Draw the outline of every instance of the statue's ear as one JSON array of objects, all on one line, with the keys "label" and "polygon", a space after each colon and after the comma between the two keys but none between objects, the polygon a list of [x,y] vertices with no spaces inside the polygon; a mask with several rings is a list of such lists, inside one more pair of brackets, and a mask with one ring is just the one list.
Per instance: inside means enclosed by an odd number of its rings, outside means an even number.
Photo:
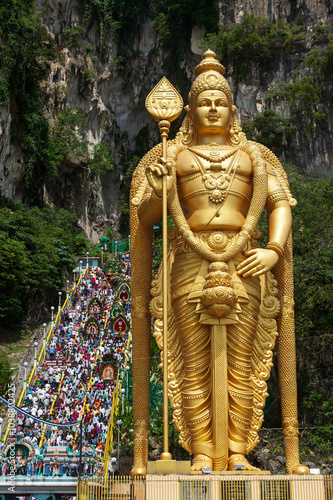
[{"label": "statue's ear", "polygon": [[232,111],[233,115],[234,115],[238,108],[234,105],[232,105]]}]

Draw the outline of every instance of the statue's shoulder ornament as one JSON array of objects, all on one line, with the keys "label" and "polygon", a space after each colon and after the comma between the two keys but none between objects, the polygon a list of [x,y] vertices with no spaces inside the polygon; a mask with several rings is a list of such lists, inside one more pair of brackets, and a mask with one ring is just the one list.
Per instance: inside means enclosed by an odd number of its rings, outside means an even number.
[{"label": "statue's shoulder ornament", "polygon": [[251,147],[253,147],[259,150],[262,156],[266,161],[267,168],[268,174],[276,175],[279,182],[287,197],[290,206],[292,207],[297,205],[297,201],[294,197],[293,199],[290,189],[288,180],[287,175],[281,163],[274,153],[270,149],[263,145],[259,143],[252,141],[247,141],[247,144]]}]

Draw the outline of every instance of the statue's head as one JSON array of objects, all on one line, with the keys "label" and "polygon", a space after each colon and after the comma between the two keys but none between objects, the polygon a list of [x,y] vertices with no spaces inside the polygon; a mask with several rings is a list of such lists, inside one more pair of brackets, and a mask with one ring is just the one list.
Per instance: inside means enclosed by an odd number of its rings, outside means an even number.
[{"label": "statue's head", "polygon": [[[231,144],[239,144],[243,135],[235,114],[236,107],[232,103],[232,97],[229,85],[227,81],[224,77],[225,68],[217,59],[215,53],[208,49],[203,55],[203,59],[195,69],[196,78],[192,85],[188,99],[188,106],[185,107],[187,114],[181,127],[179,137],[182,143],[188,145],[195,144],[196,140],[198,129],[197,111],[203,100],[215,100],[216,105],[219,99],[223,104],[224,109],[223,114],[225,119],[221,116],[218,124],[216,120],[216,127],[220,125],[220,133],[227,136],[227,142]],[[221,113],[216,114],[221,115]]]},{"label": "statue's head", "polygon": [[192,85],[188,99],[189,104],[188,106],[188,110],[193,113],[196,105],[199,94],[204,91],[211,90],[218,90],[224,93],[227,99],[230,108],[232,108],[232,97],[229,85],[227,81],[224,77],[225,67],[216,59],[216,55],[212,50],[208,50],[203,54],[203,59],[195,69],[196,78]]}]

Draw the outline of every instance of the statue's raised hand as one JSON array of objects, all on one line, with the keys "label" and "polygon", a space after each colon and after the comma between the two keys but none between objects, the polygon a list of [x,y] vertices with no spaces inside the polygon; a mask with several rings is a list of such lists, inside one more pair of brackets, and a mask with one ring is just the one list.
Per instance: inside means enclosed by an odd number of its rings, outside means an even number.
[{"label": "statue's raised hand", "polygon": [[170,161],[165,159],[162,156],[158,162],[151,165],[146,168],[146,173],[147,179],[154,192],[157,197],[162,197],[163,189],[163,176],[166,175],[167,177],[167,194],[169,194],[173,184],[172,169],[173,165]]},{"label": "statue's raised hand", "polygon": [[237,273],[245,278],[249,276],[257,277],[267,272],[273,268],[276,264],[278,262],[279,256],[274,250],[269,249],[258,248],[243,253],[247,258],[243,262],[237,266]]}]

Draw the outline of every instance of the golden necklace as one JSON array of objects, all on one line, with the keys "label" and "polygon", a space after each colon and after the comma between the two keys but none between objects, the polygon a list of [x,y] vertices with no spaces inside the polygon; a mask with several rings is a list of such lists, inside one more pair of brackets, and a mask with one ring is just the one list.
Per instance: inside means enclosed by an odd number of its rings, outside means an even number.
[{"label": "golden necklace", "polygon": [[[234,155],[240,148],[236,147],[222,155],[219,148],[213,146],[214,150],[210,150],[209,156],[204,154],[203,152],[195,147],[188,148],[188,150],[194,157],[199,167],[204,182],[206,187],[210,192],[209,197],[210,201],[217,204],[222,203],[226,197],[237,168],[235,158],[225,167],[222,166],[222,161]],[[213,171],[209,173],[198,157],[205,159],[211,163],[209,169]]]},{"label": "golden necklace", "polygon": [[[228,151],[222,154],[221,150],[221,146],[214,143],[206,146],[199,146],[189,147],[188,150],[200,157],[210,162],[210,170],[217,171],[222,170],[222,166],[221,163],[226,159],[234,155],[237,151],[239,147],[233,147]],[[210,151],[208,155],[203,152],[206,150]]]}]

